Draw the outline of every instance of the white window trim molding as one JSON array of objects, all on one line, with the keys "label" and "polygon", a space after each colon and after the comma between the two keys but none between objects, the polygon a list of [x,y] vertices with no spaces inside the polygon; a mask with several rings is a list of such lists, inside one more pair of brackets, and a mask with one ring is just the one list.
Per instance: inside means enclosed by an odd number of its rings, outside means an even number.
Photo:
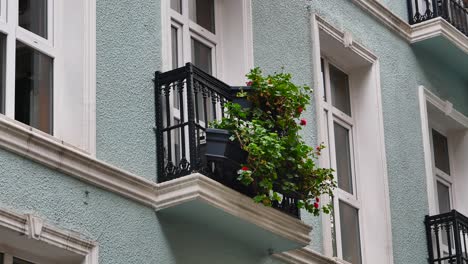
[{"label": "white window trim molding", "polygon": [[404,20],[392,12],[379,1],[373,0],[352,0],[352,2],[370,14],[388,28],[396,33],[410,43],[415,43],[435,36],[442,35],[451,41],[460,49],[466,53],[468,53],[468,37],[454,27],[442,18],[438,17],[418,24],[410,25]]},{"label": "white window trim molding", "polygon": [[442,112],[448,117],[451,118],[462,126],[468,129],[468,117],[454,109],[452,103],[446,100],[443,100],[427,89],[423,86],[419,86],[419,99],[421,122],[422,135],[424,154],[426,177],[426,183],[428,197],[429,213],[430,215],[434,215],[438,213],[437,211],[436,196],[434,182],[434,175],[432,154],[431,137],[429,120],[427,109],[427,104],[430,103]]},{"label": "white window trim molding", "polygon": [[[311,30],[311,41],[312,45],[311,60],[313,65],[312,74],[314,82],[312,87],[320,87],[322,78],[321,67],[321,53],[319,32],[321,30],[338,42],[343,44],[343,48],[348,49],[366,61],[374,66],[374,74],[373,78],[377,80],[375,89],[377,90],[376,105],[378,109],[378,132],[379,146],[377,146],[382,163],[381,168],[383,180],[383,186],[385,201],[385,207],[384,214],[387,237],[386,243],[386,259],[389,263],[393,263],[393,249],[390,208],[388,177],[384,131],[380,82],[380,69],[378,57],[369,50],[359,43],[353,41],[352,36],[349,32],[343,32],[333,26],[316,14],[311,14],[310,18]],[[330,232],[329,215],[322,215],[322,228],[323,244],[326,256],[332,256],[333,253],[330,247],[332,238]],[[318,125],[325,123],[322,113],[323,105],[323,97],[321,89],[316,89],[315,95],[316,109],[316,117]],[[328,137],[326,126],[322,125],[317,131],[319,142],[321,142]],[[319,162],[320,166],[329,166],[328,161],[328,152],[320,157]],[[360,220],[361,235],[365,233],[365,222],[360,216]],[[363,257],[363,261],[365,261],[365,245],[361,242]],[[325,202],[329,201],[328,196],[321,199]]]},{"label": "white window trim molding", "polygon": [[63,230],[44,222],[42,218],[29,214],[19,214],[0,208],[0,226],[12,231],[28,236],[30,239],[34,239],[62,249],[70,251],[84,257],[83,264],[98,264],[98,244],[94,241],[89,240],[82,237],[75,232]]}]

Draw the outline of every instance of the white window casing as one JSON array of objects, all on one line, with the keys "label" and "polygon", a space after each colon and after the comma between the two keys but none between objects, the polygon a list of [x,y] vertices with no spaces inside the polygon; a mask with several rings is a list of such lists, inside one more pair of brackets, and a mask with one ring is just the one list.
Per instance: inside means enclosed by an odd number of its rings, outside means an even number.
[{"label": "white window casing", "polygon": [[[318,143],[332,142],[323,153],[319,161],[322,167],[335,167],[333,139],[327,138],[334,120],[350,129],[351,158],[354,166],[354,179],[353,194],[337,189],[334,200],[340,200],[358,209],[362,263],[393,263],[390,210],[383,124],[381,96],[380,87],[379,62],[377,57],[360,44],[354,41],[351,34],[337,29],[315,14],[311,14],[311,30],[313,75],[318,128]],[[324,87],[321,69],[321,57],[348,75],[351,106],[351,117],[324,101]],[[333,247],[330,216],[324,214],[322,218],[325,256],[333,257]],[[326,99],[332,102],[329,92]],[[322,201],[327,203],[327,197],[323,197]],[[339,257],[340,247],[336,249]],[[337,225],[335,231],[340,232]]]},{"label": "white window casing", "polygon": [[15,92],[16,42],[19,41],[29,47],[53,59],[52,74],[52,98],[49,98],[52,103],[52,130],[50,135],[63,141],[86,153],[95,155],[95,103],[96,69],[95,65],[96,57],[95,45],[96,40],[95,35],[95,0],[76,1],[72,0],[47,0],[47,38],[42,37],[18,25],[18,16],[19,0],[10,0],[6,6],[6,0],[0,0],[0,33],[7,36],[6,46],[5,75],[5,115],[15,123]]}]

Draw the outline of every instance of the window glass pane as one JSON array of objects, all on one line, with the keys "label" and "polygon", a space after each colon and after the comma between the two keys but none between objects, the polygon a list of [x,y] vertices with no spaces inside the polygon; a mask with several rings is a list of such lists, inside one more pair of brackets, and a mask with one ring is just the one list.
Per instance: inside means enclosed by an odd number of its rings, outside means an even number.
[{"label": "window glass pane", "polygon": [[0,253],[0,264],[3,264],[3,260],[4,256],[3,253]]},{"label": "window glass pane", "polygon": [[15,95],[15,119],[50,134],[52,131],[52,97],[53,93],[52,89],[53,77],[53,59],[17,41],[16,52],[16,72]]},{"label": "window glass pane", "polygon": [[[172,67],[173,69],[178,68],[178,63],[179,59],[178,48],[179,44],[178,43],[178,29],[175,27],[171,27],[171,45],[172,63]],[[179,95],[177,87],[174,91],[173,102],[174,107],[178,109],[179,109],[179,104],[180,100]]]},{"label": "window glass pane", "polygon": [[34,264],[34,263],[23,260],[15,257],[13,260],[13,264]]},{"label": "window glass pane", "polygon": [[351,116],[350,98],[349,90],[349,86],[348,75],[338,69],[332,65],[330,65],[329,69],[331,94],[332,98],[332,104],[337,108],[343,112]]},{"label": "window glass pane", "polygon": [[170,7],[171,5],[171,8],[181,14],[182,12],[182,0],[171,0]]},{"label": "window glass pane", "polygon": [[353,194],[352,173],[350,147],[349,130],[338,124],[334,123],[335,144],[336,162],[336,170],[338,181],[338,187],[343,190],[349,193]]},{"label": "window glass pane", "polygon": [[47,0],[19,0],[19,26],[28,30],[42,37],[47,38]]},{"label": "window glass pane", "polygon": [[444,213],[449,212],[451,208],[450,203],[450,196],[449,187],[444,184],[440,183],[442,182],[437,181],[437,191],[439,207],[439,213]]},{"label": "window glass pane", "polygon": [[199,25],[213,33],[215,33],[215,27],[214,16],[215,18],[214,9],[214,0],[189,0],[190,15],[190,19],[195,22]]},{"label": "window glass pane", "polygon": [[196,40],[192,38],[192,61],[194,65],[201,69],[210,74],[212,74],[212,52],[211,48]]},{"label": "window glass pane", "polygon": [[6,36],[2,34],[0,34],[0,113],[4,115],[5,107],[5,75],[6,49]]},{"label": "window glass pane", "polygon": [[450,175],[450,168],[448,146],[448,142],[446,137],[439,133],[435,130],[432,130],[433,138],[433,145],[434,153],[435,165],[437,168]]},{"label": "window glass pane", "polygon": [[342,246],[343,258],[344,260],[353,264],[361,264],[361,249],[359,232],[359,226],[358,211],[356,208],[352,207],[347,204],[340,201],[339,204],[340,218],[341,234]]}]

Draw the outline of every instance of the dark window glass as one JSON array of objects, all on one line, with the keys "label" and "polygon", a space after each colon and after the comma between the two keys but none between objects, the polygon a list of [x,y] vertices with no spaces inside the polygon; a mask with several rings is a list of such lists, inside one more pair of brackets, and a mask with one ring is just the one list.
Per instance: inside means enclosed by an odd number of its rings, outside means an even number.
[{"label": "dark window glass", "polygon": [[445,213],[450,211],[451,209],[450,196],[449,187],[445,185],[438,181],[437,182],[437,189],[438,199],[439,209],[439,213]]},{"label": "dark window glass", "polygon": [[181,14],[182,12],[182,0],[171,0],[171,1],[170,5],[172,9]]},{"label": "dark window glass", "polygon": [[342,126],[334,122],[335,145],[336,159],[336,171],[338,178],[338,187],[343,190],[353,195],[352,173],[350,145],[349,130]]},{"label": "dark window glass", "polygon": [[213,33],[215,33],[215,24],[214,17],[215,19],[214,8],[214,0],[189,0],[190,10],[190,19],[195,22],[199,25]]},{"label": "dark window glass", "polygon": [[2,34],[0,34],[0,113],[4,115],[5,107],[5,75],[6,49],[6,36]]},{"label": "dark window glass", "polygon": [[[178,48],[179,44],[178,43],[178,29],[174,27],[171,27],[171,45],[172,63],[172,67],[173,69],[178,68],[178,63],[179,59]],[[180,98],[177,87],[174,89],[173,104],[176,109],[179,109],[180,99]]]},{"label": "dark window glass", "polygon": [[53,59],[17,41],[16,52],[16,72],[15,95],[15,119],[45,132],[51,134],[52,132],[52,118],[53,90],[52,86],[53,82]]},{"label": "dark window glass", "polygon": [[14,259],[13,257],[13,264],[34,264],[34,263],[20,259],[15,257]]},{"label": "dark window glass", "polygon": [[47,38],[47,32],[48,34],[47,27],[48,22],[47,19],[47,0],[19,0],[19,26],[28,30],[42,37]]},{"label": "dark window glass", "polygon": [[3,261],[4,256],[1,252],[0,255],[0,264],[1,264],[5,263]]},{"label": "dark window glass", "polygon": [[433,138],[433,146],[434,152],[435,166],[442,171],[450,175],[450,167],[448,146],[448,142],[446,137],[439,133],[435,130],[432,130]]},{"label": "dark window glass", "polygon": [[212,75],[212,52],[211,48],[200,42],[192,38],[192,61],[194,64],[196,66],[208,73]]},{"label": "dark window glass", "polygon": [[337,108],[351,117],[350,97],[349,88],[349,84],[348,75],[338,69],[332,65],[330,65],[329,70],[330,79],[330,83],[332,102],[333,106]]},{"label": "dark window glass", "polygon": [[358,210],[355,208],[345,203],[340,201],[339,204],[340,217],[341,233],[342,245],[343,259],[348,262],[354,264],[361,264],[361,250],[359,230],[359,225]]}]

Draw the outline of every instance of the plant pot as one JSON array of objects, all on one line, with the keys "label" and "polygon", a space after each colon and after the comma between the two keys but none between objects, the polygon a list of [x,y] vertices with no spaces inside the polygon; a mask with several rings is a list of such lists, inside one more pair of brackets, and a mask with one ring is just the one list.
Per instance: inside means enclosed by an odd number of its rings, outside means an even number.
[{"label": "plant pot", "polygon": [[247,156],[247,152],[241,149],[239,143],[230,140],[231,135],[227,130],[219,129],[208,128],[206,131],[206,139],[205,156],[208,161],[224,161],[232,163],[235,165],[240,166],[241,163],[245,163]]}]

